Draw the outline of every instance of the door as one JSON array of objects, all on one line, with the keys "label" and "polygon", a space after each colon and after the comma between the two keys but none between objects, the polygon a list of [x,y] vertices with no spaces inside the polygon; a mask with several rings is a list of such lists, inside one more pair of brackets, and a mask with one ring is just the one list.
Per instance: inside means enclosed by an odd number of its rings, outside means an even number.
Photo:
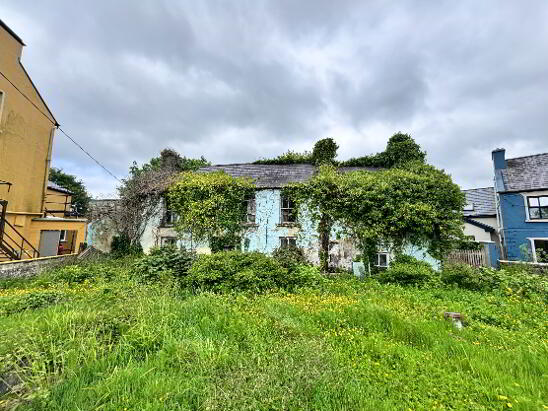
[{"label": "door", "polygon": [[52,256],[56,256],[58,253],[58,249],[60,237],[61,232],[57,230],[42,230],[40,236],[40,242],[39,249],[40,257]]}]

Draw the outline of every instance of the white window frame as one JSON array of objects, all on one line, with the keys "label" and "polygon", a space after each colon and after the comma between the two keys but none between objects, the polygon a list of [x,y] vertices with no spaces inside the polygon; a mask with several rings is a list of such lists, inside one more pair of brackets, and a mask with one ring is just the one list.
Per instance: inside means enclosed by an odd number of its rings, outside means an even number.
[{"label": "white window frame", "polygon": [[[284,201],[288,201],[288,204],[291,205],[292,201],[288,198],[283,196],[280,196],[280,223],[283,224],[295,224],[297,219],[295,215],[294,214],[294,208],[295,210],[294,204],[290,207],[284,207]],[[284,210],[290,210],[290,214],[293,215],[293,221],[284,221]]]},{"label": "white window frame", "polygon": [[[390,253],[386,251],[378,251],[375,256],[375,262],[374,266],[380,268],[388,268],[390,264]],[[380,257],[381,255],[385,255],[386,257],[386,265],[380,265]]]},{"label": "white window frame", "polygon": [[[297,245],[297,241],[296,237],[292,236],[282,236],[280,237],[279,238],[279,247],[282,248],[290,248],[292,245],[289,243],[293,240],[295,242],[294,246],[296,247]],[[286,243],[284,246],[284,242]]]},{"label": "white window frame", "polygon": [[165,214],[164,223],[165,226],[168,227],[174,226],[178,220],[179,217],[174,211],[170,210],[166,210]]},{"label": "white window frame", "polygon": [[548,197],[548,191],[536,191],[532,192],[524,193],[521,194],[523,198],[524,202],[525,212],[525,221],[529,223],[544,223],[548,222],[548,218],[536,219],[531,219],[530,217],[529,202],[529,197]]},{"label": "white window frame", "polygon": [[548,263],[539,263],[537,260],[536,250],[535,241],[541,240],[539,241],[544,241],[548,242],[548,238],[544,237],[536,237],[534,238],[528,238],[529,242],[530,241],[532,253],[533,263],[537,264],[546,265],[548,266]]},{"label": "white window frame", "polygon": [[60,230],[60,237],[59,242],[66,242],[67,240],[67,230]]}]

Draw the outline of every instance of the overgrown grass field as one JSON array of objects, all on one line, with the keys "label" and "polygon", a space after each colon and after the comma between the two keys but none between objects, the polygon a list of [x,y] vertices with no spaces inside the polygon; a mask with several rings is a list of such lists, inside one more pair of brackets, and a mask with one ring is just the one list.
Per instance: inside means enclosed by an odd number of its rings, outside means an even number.
[{"label": "overgrown grass field", "polygon": [[[68,266],[31,280],[2,281],[0,289],[0,408],[27,410],[171,410],[184,409],[209,410],[340,409],[353,410],[490,409],[540,410],[548,408],[548,313],[545,295],[520,296],[511,289],[483,293],[448,287],[415,288],[381,284],[373,280],[361,281],[345,276],[326,280],[313,288],[256,295],[243,293],[191,293],[171,283],[140,284],[128,275],[129,260],[112,260],[75,268]],[[465,327],[460,331],[443,318],[444,311],[457,311],[463,314]]]}]

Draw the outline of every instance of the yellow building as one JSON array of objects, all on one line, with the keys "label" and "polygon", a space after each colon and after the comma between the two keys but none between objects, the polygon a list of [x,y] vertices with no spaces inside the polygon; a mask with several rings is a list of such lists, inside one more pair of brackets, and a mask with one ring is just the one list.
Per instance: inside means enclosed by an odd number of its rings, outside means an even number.
[{"label": "yellow building", "polygon": [[50,189],[48,194],[48,175],[50,166],[53,140],[55,130],[59,125],[21,63],[21,57],[24,43],[5,23],[0,20],[0,261],[57,255],[61,238],[67,238],[67,231],[73,239],[71,249],[77,252],[85,240],[86,220],[72,217],[69,213],[47,213],[49,199],[62,194],[64,202],[66,194]]}]

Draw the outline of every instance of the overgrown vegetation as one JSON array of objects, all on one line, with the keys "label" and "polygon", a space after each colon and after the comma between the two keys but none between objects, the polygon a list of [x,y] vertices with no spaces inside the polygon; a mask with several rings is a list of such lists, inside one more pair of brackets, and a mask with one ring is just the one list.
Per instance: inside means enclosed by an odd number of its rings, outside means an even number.
[{"label": "overgrown vegetation", "polygon": [[391,137],[388,142],[385,151],[373,155],[369,155],[350,159],[345,161],[336,161],[337,146],[333,139],[329,138],[320,140],[316,143],[312,152],[297,153],[291,150],[275,158],[257,160],[254,164],[311,164],[318,165],[328,163],[342,167],[371,167],[388,168],[397,167],[410,162],[425,162],[426,154],[409,134],[398,132]]},{"label": "overgrown vegetation", "polygon": [[[360,281],[342,276],[325,279],[311,287],[297,289],[293,292],[259,293],[193,294],[173,282],[143,283],[132,278],[133,260],[117,259],[88,265],[67,266],[30,280],[0,281],[0,408],[63,410],[72,409],[220,409],[224,410],[269,409],[364,409],[387,410],[426,409],[541,409],[548,407],[546,325],[547,301],[538,293],[521,294],[501,287],[479,292],[461,288],[464,283],[423,287],[381,284],[375,280]],[[465,326],[460,331],[442,317],[445,311],[461,312]],[[206,259],[199,264],[210,265],[215,261]]]},{"label": "overgrown vegetation", "polygon": [[180,175],[175,183],[169,188],[168,197],[170,207],[180,215],[176,227],[182,236],[192,237],[193,241],[210,241],[215,238],[219,241],[223,238],[227,238],[232,241],[243,229],[242,224],[245,214],[245,200],[254,193],[254,186],[250,178],[235,178],[223,172],[201,173],[186,172]]}]

